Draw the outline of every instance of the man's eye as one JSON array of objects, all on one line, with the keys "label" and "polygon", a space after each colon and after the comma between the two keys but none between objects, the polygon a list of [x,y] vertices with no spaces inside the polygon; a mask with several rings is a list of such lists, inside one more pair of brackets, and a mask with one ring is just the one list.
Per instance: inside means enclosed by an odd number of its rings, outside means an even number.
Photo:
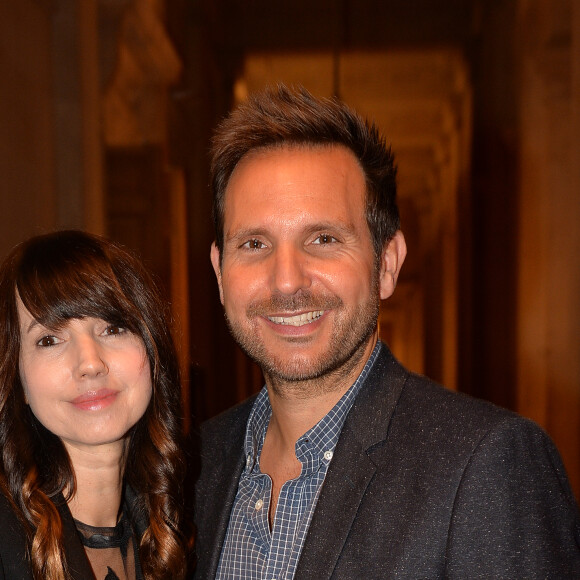
[{"label": "man's eye", "polygon": [[265,248],[265,244],[259,240],[255,239],[253,239],[246,242],[241,246],[252,250],[257,250]]},{"label": "man's eye", "polygon": [[313,242],[314,244],[318,244],[322,245],[326,244],[330,244],[337,241],[336,238],[329,234],[320,234]]},{"label": "man's eye", "polygon": [[37,346],[44,347],[49,347],[53,346],[59,342],[59,341],[56,337],[51,335],[48,335],[43,337],[37,342]]}]

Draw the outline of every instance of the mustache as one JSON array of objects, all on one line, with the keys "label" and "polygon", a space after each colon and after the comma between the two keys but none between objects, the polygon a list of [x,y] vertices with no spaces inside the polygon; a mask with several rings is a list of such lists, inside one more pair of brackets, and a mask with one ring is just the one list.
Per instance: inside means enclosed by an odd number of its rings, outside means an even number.
[{"label": "mustache", "polygon": [[257,301],[249,305],[247,309],[248,317],[265,316],[280,312],[289,313],[302,311],[325,310],[335,309],[343,306],[343,301],[338,296],[332,295],[315,295],[311,292],[307,290],[301,290],[297,293],[290,296],[275,294],[265,300]]}]

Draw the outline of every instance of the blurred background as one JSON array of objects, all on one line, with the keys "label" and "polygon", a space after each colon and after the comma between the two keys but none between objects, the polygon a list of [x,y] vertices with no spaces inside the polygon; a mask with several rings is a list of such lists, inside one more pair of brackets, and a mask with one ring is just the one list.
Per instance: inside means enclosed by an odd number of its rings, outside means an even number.
[{"label": "blurred background", "polygon": [[580,3],[572,0],[119,0],[22,0],[0,3],[0,259],[21,239],[54,229],[77,228],[109,236],[136,250],[160,281],[173,310],[184,375],[183,406],[191,426],[248,396],[263,385],[259,370],[235,347],[226,330],[208,253],[213,236],[208,185],[208,145],[213,126],[251,91],[272,83],[302,84],[319,96],[338,96],[378,123],[395,152],[399,168],[399,200],[409,253],[397,291],[381,308],[381,334],[404,364],[454,389],[482,397],[531,417],[550,432],[563,455],[576,495],[580,498]]}]

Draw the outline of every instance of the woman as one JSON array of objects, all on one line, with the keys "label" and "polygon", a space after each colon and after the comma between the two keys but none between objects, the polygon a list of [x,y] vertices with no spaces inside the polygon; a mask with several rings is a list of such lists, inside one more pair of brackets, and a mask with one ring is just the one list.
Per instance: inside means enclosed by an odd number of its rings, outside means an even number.
[{"label": "woman", "polygon": [[14,249],[0,268],[0,578],[125,580],[182,578],[185,574],[186,548],[182,530],[182,484],[185,466],[181,449],[180,388],[178,367],[166,316],[166,309],[151,280],[138,261],[115,243],[82,232],[66,231],[35,237]]}]

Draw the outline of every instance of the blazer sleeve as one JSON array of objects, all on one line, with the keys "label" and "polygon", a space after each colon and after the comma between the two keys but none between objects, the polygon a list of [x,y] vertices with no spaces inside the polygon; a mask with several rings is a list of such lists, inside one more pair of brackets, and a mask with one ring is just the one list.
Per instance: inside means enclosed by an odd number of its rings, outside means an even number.
[{"label": "blazer sleeve", "polygon": [[510,418],[498,425],[483,438],[475,449],[465,470],[458,488],[453,509],[446,557],[448,578],[491,578],[566,579],[580,579],[580,522],[577,504],[570,488],[560,456],[548,436],[535,423],[519,418]]}]

